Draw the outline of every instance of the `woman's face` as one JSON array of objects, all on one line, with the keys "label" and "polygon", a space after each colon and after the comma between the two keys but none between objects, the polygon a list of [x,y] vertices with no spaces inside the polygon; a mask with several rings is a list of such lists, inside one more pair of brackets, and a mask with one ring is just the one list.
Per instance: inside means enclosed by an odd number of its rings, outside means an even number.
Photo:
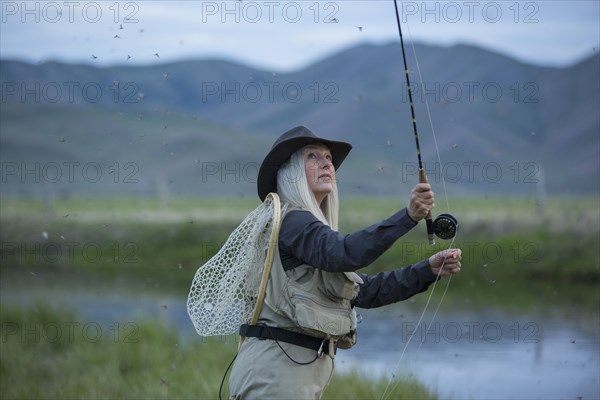
[{"label": "woman's face", "polygon": [[305,171],[309,187],[313,193],[319,205],[325,197],[333,190],[333,184],[335,181],[335,169],[332,163],[332,157],[328,147],[322,144],[314,144],[305,146],[303,150],[304,154],[304,159]]}]

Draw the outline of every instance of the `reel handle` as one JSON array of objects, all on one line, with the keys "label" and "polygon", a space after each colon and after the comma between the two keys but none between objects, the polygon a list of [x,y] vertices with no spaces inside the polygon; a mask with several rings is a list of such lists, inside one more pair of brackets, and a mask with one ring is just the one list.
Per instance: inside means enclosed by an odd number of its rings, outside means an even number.
[{"label": "reel handle", "polygon": [[[431,211],[429,211],[425,218],[426,226],[427,231],[428,241],[430,245],[435,245],[435,242],[433,226],[432,217]],[[425,172],[423,168],[419,168],[419,182],[422,183],[427,183],[427,178]]]}]

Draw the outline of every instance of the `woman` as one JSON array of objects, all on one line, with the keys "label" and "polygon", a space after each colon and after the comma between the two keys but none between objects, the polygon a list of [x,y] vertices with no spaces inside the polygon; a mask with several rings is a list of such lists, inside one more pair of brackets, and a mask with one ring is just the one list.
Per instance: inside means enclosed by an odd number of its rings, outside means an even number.
[{"label": "woman", "polygon": [[356,307],[373,308],[403,300],[423,291],[439,277],[460,272],[461,251],[457,249],[440,252],[425,260],[405,268],[369,276],[355,272],[373,262],[399,238],[415,226],[434,206],[434,196],[428,183],[419,183],[412,191],[409,205],[386,220],[344,237],[338,233],[338,198],[334,175],[352,148],[351,144],[319,138],[306,127],[298,126],[279,137],[261,165],[258,178],[258,195],[263,201],[269,192],[277,192],[286,208],[281,225],[278,246],[274,259],[263,308],[256,326],[242,325],[239,334],[245,337],[233,366],[229,383],[230,399],[262,399],[285,398],[319,399],[326,388],[333,373],[336,348],[351,348],[356,342]]}]

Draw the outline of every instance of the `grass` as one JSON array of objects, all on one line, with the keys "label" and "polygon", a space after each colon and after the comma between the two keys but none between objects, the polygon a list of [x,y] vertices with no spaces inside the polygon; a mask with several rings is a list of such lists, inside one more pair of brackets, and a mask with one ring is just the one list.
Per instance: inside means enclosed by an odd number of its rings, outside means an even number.
[{"label": "grass", "polygon": [[[186,293],[196,269],[218,251],[236,225],[257,203],[251,200],[203,198],[174,200],[165,208],[151,200],[134,199],[92,200],[68,200],[55,203],[51,213],[41,211],[42,204],[32,201],[3,201],[1,215],[2,224],[0,253],[3,277],[18,280],[32,273],[46,275],[46,281],[56,278],[57,282],[74,270],[116,280],[129,278],[143,289],[153,287],[178,293]],[[598,229],[599,213],[596,198],[550,198],[546,206],[546,216],[535,217],[535,205],[523,198],[473,200],[469,202],[453,201],[461,225],[455,245],[463,250],[463,272],[453,280],[449,299],[487,305],[491,298],[505,306],[519,307],[540,303],[539,296],[555,296],[555,292],[560,292],[562,301],[572,304],[597,307],[600,270],[597,250],[600,241]],[[450,243],[439,241],[436,246],[426,245],[424,226],[417,226],[363,272],[373,273],[414,263],[448,247]],[[374,199],[352,198],[343,203],[341,232],[350,232],[391,215],[402,204],[390,199]],[[140,273],[146,278],[140,285]]]},{"label": "grass", "polygon": [[[95,398],[210,399],[218,398],[218,392],[223,373],[236,351],[237,346],[233,340],[222,340],[218,338],[200,339],[182,343],[175,331],[155,322],[138,323],[126,333],[106,329],[99,334],[97,329],[85,329],[86,324],[78,323],[76,314],[45,307],[36,310],[2,307],[0,321],[2,326],[0,364],[0,398],[5,399],[88,399]],[[353,399],[380,398],[388,382],[384,380],[370,380],[353,373],[342,375],[336,373],[323,399]],[[397,379],[397,386],[389,397],[395,399],[436,398],[417,381]]]}]

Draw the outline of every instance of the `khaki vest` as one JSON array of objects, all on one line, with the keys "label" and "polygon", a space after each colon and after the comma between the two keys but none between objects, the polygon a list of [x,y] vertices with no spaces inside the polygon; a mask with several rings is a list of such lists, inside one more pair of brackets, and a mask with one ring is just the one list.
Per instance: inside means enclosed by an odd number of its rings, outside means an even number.
[{"label": "khaki vest", "polygon": [[277,245],[263,307],[257,323],[290,330],[321,338],[330,338],[338,341],[338,348],[351,348],[356,342],[356,313],[350,302],[358,294],[359,286],[364,281],[355,273],[335,273],[329,272],[303,264],[289,271],[284,271]]}]

